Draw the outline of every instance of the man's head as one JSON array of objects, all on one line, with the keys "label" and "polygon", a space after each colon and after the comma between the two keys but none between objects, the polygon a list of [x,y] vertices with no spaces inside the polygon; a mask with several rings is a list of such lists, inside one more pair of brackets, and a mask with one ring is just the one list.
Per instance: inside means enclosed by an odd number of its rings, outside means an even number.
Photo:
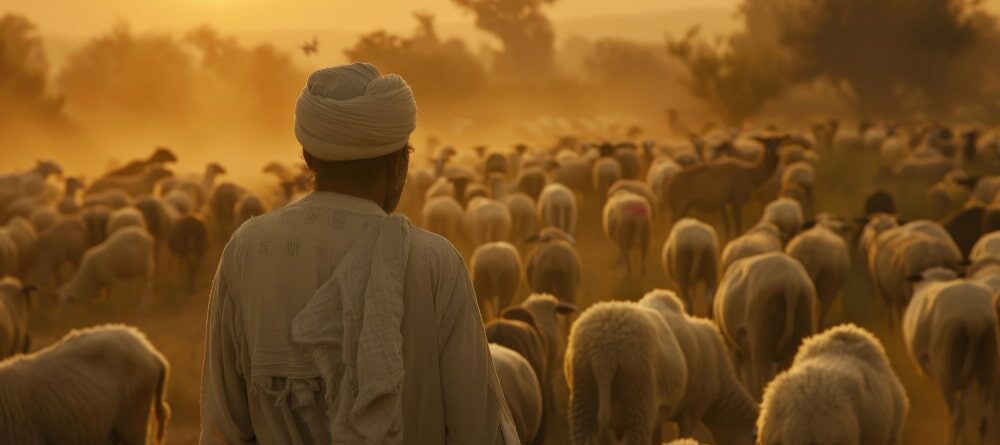
[{"label": "man's head", "polygon": [[315,174],[318,189],[344,192],[375,200],[387,211],[393,210],[398,203],[407,174],[409,155],[409,138],[415,127],[417,110],[411,89],[401,77],[394,75],[381,76],[376,67],[362,62],[320,70],[312,73],[296,104],[295,134],[302,147],[306,163]]}]

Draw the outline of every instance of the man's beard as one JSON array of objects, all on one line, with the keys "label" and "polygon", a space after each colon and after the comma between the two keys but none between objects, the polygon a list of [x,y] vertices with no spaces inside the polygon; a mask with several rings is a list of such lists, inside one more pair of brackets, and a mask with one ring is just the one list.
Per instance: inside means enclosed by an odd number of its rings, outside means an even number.
[{"label": "man's beard", "polygon": [[398,163],[395,173],[395,181],[387,187],[385,199],[383,203],[383,208],[387,213],[391,213],[396,209],[400,202],[408,176],[409,158],[409,147],[403,149],[401,154],[398,159]]}]

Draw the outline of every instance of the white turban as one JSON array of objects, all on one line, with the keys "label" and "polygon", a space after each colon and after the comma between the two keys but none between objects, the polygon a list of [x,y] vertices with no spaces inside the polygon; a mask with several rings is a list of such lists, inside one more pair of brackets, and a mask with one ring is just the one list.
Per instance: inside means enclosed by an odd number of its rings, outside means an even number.
[{"label": "white turban", "polygon": [[322,160],[339,161],[376,158],[399,150],[408,145],[410,134],[414,131],[416,123],[416,105],[411,89],[402,77],[393,74],[382,76],[375,66],[365,63],[354,63],[315,71],[309,77],[306,84],[297,101],[295,115],[295,134],[298,141],[308,153]]}]

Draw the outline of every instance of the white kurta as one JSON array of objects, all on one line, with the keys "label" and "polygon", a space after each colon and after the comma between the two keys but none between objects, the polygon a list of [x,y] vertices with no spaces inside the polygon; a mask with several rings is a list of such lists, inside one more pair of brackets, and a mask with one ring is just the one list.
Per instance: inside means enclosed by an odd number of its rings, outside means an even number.
[{"label": "white kurta", "polygon": [[[372,201],[331,193],[316,192],[283,209],[250,220],[236,232],[224,251],[210,297],[201,396],[202,443],[320,444],[345,443],[330,438],[326,422],[323,380],[307,351],[291,340],[291,322],[335,269],[366,225],[387,215]],[[404,374],[402,396],[404,444],[486,444],[503,443],[500,424],[505,414],[474,293],[463,258],[446,239],[417,228],[411,228],[410,254],[405,273],[404,312],[402,323]]]}]

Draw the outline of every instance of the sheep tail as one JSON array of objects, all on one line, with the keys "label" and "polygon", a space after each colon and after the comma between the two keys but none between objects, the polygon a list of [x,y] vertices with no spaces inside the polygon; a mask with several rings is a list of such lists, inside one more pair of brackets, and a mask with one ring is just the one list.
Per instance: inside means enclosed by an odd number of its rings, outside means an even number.
[{"label": "sheep tail", "polygon": [[171,410],[166,400],[167,384],[169,376],[169,367],[164,361],[160,361],[160,373],[157,382],[154,402],[156,437],[156,443],[159,444],[165,443],[168,422],[171,415]]},{"label": "sheep tail", "polygon": [[617,363],[613,362],[606,362],[593,367],[593,370],[598,393],[598,408],[597,413],[598,431],[608,431],[611,421],[612,410],[611,403],[611,391],[615,374],[617,370]]}]

